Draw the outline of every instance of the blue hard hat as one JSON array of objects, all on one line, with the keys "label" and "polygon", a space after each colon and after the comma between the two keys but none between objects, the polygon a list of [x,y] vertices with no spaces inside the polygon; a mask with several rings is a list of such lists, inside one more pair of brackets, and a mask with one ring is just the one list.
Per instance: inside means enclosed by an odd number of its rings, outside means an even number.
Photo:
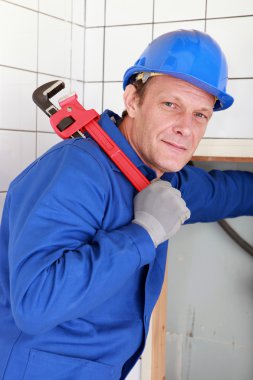
[{"label": "blue hard hat", "polygon": [[234,100],[226,91],[228,76],[227,64],[226,59],[219,45],[208,34],[195,30],[177,30],[177,31],[166,33],[153,40],[147,47],[133,66],[129,68],[124,74],[123,85],[124,90],[129,83],[132,77],[139,73],[157,73],[166,74],[181,79],[194,85],[215,96],[217,99],[214,106],[214,111],[223,110],[231,106]]}]

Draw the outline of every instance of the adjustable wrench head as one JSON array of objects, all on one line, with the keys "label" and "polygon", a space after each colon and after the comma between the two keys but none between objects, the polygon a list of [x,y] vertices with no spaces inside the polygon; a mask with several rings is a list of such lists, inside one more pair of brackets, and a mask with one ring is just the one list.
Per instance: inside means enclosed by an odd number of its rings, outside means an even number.
[{"label": "adjustable wrench head", "polygon": [[37,88],[33,93],[32,98],[36,105],[49,117],[56,113],[58,110],[55,106],[49,99],[53,97],[55,95],[60,91],[65,88],[65,85],[63,81],[59,80],[55,80],[44,84]]}]

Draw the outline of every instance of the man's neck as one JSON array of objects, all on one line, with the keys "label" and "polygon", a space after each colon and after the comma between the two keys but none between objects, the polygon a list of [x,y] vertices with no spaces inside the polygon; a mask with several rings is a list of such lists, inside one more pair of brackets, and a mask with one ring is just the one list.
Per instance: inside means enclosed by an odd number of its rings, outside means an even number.
[{"label": "man's neck", "polygon": [[132,120],[127,115],[122,121],[119,127],[119,129],[126,139],[131,146],[139,157],[144,163],[145,164],[156,172],[157,178],[158,180],[163,174],[163,172],[155,168],[154,168],[146,162],[135,147],[131,140],[131,131],[133,127]]}]

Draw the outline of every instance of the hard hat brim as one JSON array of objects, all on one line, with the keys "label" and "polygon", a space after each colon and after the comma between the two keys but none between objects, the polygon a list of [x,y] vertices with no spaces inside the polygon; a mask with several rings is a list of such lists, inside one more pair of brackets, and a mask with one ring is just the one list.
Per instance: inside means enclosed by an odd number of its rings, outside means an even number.
[{"label": "hard hat brim", "polygon": [[[201,80],[195,77],[188,74],[177,72],[178,73],[172,72],[164,71],[156,71],[162,74],[171,76],[185,81],[205,91],[210,94],[215,96],[218,100],[216,102],[214,106],[214,111],[218,111],[227,109],[233,104],[234,100],[232,96]],[[141,72],[140,66],[131,66],[126,72],[124,76],[123,83],[123,88],[124,90],[129,83],[130,79],[132,76]],[[152,72],[155,70],[150,70],[145,67],[142,72]]]}]

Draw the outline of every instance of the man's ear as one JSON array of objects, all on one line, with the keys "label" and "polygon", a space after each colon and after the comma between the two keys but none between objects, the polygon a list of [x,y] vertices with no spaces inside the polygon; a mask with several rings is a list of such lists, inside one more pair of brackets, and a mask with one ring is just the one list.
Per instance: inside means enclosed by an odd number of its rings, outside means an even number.
[{"label": "man's ear", "polygon": [[128,84],[126,88],[123,95],[124,105],[125,103],[125,108],[129,116],[133,118],[135,115],[136,109],[138,105],[138,96],[136,92],[136,88],[131,84]]}]

